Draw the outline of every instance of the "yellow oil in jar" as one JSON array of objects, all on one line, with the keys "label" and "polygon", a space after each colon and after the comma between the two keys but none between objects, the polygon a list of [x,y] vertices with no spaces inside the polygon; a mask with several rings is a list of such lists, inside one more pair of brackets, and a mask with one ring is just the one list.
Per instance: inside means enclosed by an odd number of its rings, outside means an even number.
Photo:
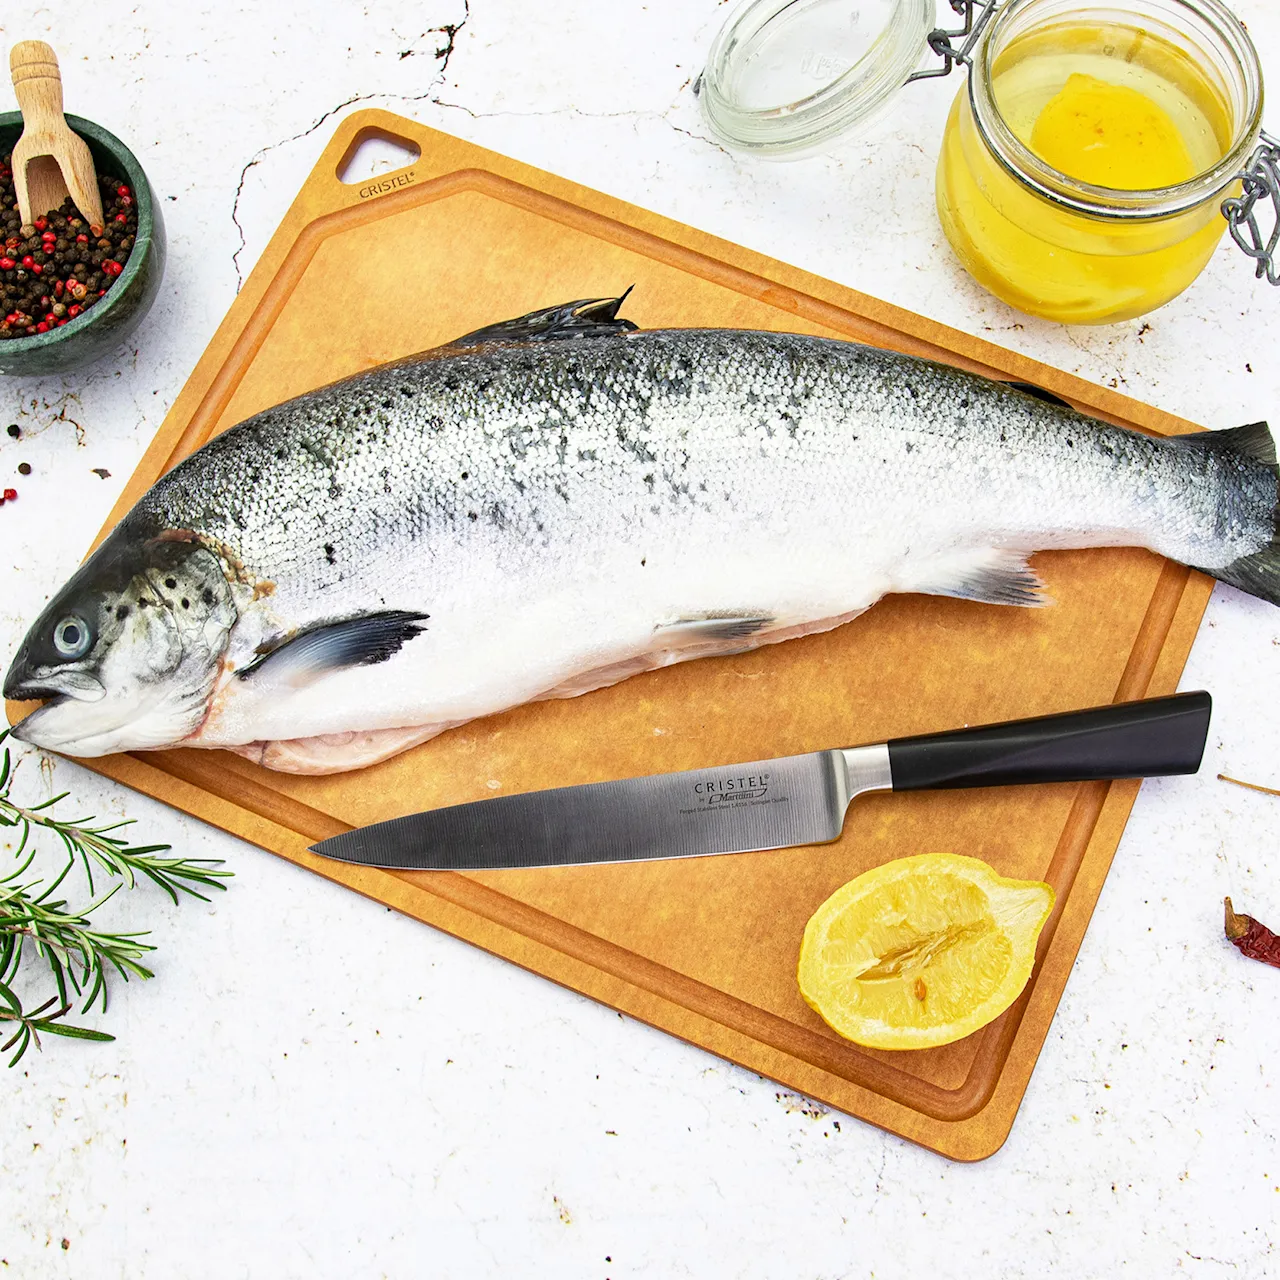
[{"label": "yellow oil in jar", "polygon": [[[1170,42],[1132,26],[1066,24],[1041,28],[1009,43],[991,67],[991,94],[1011,133],[1040,160],[1075,181],[1119,192],[1148,191],[1183,183],[1215,165],[1231,144],[1232,124],[1224,93],[1200,64]],[[1021,310],[1066,322],[1103,323],[1143,313],[1181,292],[1204,266],[1226,227],[1215,199],[1179,215],[1124,222],[1074,211],[1035,193],[992,154],[974,122],[967,91],[963,88],[951,110],[939,163],[938,204],[943,227],[966,267],[984,286]]]},{"label": "yellow oil in jar", "polygon": [[1100,80],[1086,73],[1072,72],[1061,90],[1037,114],[1028,142],[1032,151],[1059,171],[1084,182],[1113,189],[1138,190],[1170,186],[1192,179],[1198,171],[1179,129],[1161,106],[1138,90]]}]

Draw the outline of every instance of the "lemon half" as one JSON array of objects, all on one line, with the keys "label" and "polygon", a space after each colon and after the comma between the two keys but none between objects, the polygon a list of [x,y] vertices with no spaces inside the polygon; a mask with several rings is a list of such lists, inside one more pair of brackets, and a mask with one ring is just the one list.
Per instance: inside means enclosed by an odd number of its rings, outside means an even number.
[{"label": "lemon half", "polygon": [[802,996],[836,1032],[862,1046],[894,1049],[925,1048],[947,1044],[971,1034],[1009,1008],[1027,983],[1034,963],[1037,938],[1056,900],[1049,884],[1004,878],[981,860],[942,852],[899,859],[865,873],[837,890],[816,911],[805,928],[797,975]]}]

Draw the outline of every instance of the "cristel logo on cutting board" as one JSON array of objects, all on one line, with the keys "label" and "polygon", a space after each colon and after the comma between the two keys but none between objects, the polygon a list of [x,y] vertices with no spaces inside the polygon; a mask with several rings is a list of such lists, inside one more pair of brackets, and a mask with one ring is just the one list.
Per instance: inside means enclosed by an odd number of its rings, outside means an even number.
[{"label": "cristel logo on cutting board", "polygon": [[407,186],[415,180],[415,170],[408,170],[404,172],[383,180],[366,184],[359,189],[359,198],[366,199],[376,195],[384,194],[401,187]]}]

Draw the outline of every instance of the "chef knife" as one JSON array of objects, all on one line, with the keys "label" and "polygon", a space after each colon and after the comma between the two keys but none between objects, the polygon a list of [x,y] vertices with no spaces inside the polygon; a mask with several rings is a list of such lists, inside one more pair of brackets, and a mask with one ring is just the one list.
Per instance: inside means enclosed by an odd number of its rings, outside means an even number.
[{"label": "chef knife", "polygon": [[1209,693],[1196,692],[1041,717],[892,740],[886,743],[491,798],[391,819],[321,841],[312,851],[340,860],[393,869],[466,871],[574,865],[735,853],[829,842],[839,838],[850,800],[865,792],[1049,783],[1195,773],[1202,757],[1212,707]]}]

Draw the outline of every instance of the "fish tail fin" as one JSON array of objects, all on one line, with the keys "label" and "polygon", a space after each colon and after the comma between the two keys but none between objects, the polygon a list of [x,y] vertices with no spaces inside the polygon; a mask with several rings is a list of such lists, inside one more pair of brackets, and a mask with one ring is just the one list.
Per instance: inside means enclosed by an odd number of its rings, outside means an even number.
[{"label": "fish tail fin", "polygon": [[[1261,463],[1279,480],[1276,441],[1266,421],[1229,429],[1173,437],[1186,447],[1254,465]],[[1272,512],[1271,541],[1258,552],[1238,558],[1222,567],[1201,569],[1211,576],[1276,605],[1280,605],[1280,501]]]}]

